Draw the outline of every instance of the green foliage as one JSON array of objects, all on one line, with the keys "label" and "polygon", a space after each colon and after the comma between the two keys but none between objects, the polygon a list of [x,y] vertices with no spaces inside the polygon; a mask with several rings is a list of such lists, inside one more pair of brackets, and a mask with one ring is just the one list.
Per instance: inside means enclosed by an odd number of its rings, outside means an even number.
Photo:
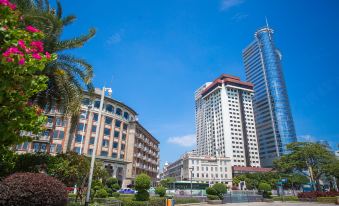
[{"label": "green foliage", "polygon": [[113,192],[111,196],[116,198],[120,197],[120,193],[117,192]]},{"label": "green foliage", "polygon": [[265,183],[260,183],[258,188],[260,192],[261,191],[267,191],[265,192],[270,191],[271,191],[271,186],[269,184]]},{"label": "green foliage", "polygon": [[212,187],[217,193],[217,195],[221,201],[223,199],[223,195],[227,192],[227,188],[225,184],[219,183],[217,183],[212,186]]},{"label": "green foliage", "polygon": [[[316,181],[317,189],[320,190],[320,186],[319,181],[322,175],[339,175],[334,171],[339,171],[339,160],[336,159],[333,153],[328,150],[324,145],[316,143],[306,142],[296,142],[287,145],[287,149],[291,152],[274,161],[274,165],[277,170],[283,173],[290,173],[296,171],[303,173]],[[306,170],[309,173],[305,173]]]},{"label": "green foliage", "polygon": [[7,147],[2,145],[0,145],[0,181],[1,179],[1,178],[6,176],[12,173],[15,167],[15,163],[17,156],[14,152]]},{"label": "green foliage", "polygon": [[164,197],[166,193],[166,188],[162,186],[158,186],[157,188],[156,186],[155,193],[157,194],[161,197]]},{"label": "green foliage", "polygon": [[107,191],[103,188],[99,189],[97,192],[96,190],[95,197],[100,198],[107,198],[108,196],[108,195]]},{"label": "green foliage", "polygon": [[137,193],[136,195],[135,193],[135,199],[138,201],[147,201],[149,200],[149,196],[150,196],[147,190],[143,189],[139,189]]},{"label": "green foliage", "polygon": [[[0,21],[0,62],[1,66],[0,73],[0,117],[1,121],[0,128],[0,145],[9,146],[31,140],[27,132],[38,134],[44,130],[43,126],[46,119],[41,110],[38,106],[31,104],[30,99],[37,94],[47,88],[47,77],[41,73],[47,63],[52,60],[56,59],[56,55],[44,54],[44,49],[40,41],[45,36],[41,31],[32,32],[28,31],[20,18],[23,17],[21,13],[1,4],[0,9],[1,16]],[[31,44],[39,44],[39,50]]]},{"label": "green foliage", "polygon": [[143,189],[144,190],[148,190],[150,188],[151,182],[151,178],[146,174],[142,174],[138,175],[135,179],[135,189],[138,190],[138,191]]},{"label": "green foliage", "polygon": [[213,187],[209,187],[207,188],[206,189],[206,193],[209,195],[217,195],[218,193]]},{"label": "green foliage", "polygon": [[[80,103],[83,95],[83,90],[93,91],[93,86],[91,82],[93,75],[93,67],[83,59],[75,57],[63,51],[81,47],[95,35],[95,29],[90,29],[87,34],[65,40],[62,38],[65,27],[75,21],[76,17],[74,16],[63,16],[62,7],[60,1],[55,11],[51,10],[52,6],[50,5],[48,0],[44,1],[38,0],[26,1],[28,0],[13,0],[18,4],[18,9],[22,11],[24,15],[28,17],[24,22],[35,26],[46,34],[44,40],[46,51],[59,54],[58,59],[49,63],[43,68],[42,73],[49,77],[48,82],[48,88],[36,95],[34,99],[41,107],[50,106],[55,104],[68,115],[72,117],[72,123],[75,123],[78,117],[80,110]],[[76,125],[72,124],[72,130]]]},{"label": "green foliage", "polygon": [[207,195],[208,200],[220,200],[219,196],[215,195]]},{"label": "green foliage", "polygon": [[299,201],[299,198],[296,196],[284,196],[282,200],[282,196],[276,196],[271,198],[273,199],[271,200],[276,201],[283,201],[281,200],[288,201]]},{"label": "green foliage", "polygon": [[147,190],[150,188],[151,183],[151,179],[148,175],[144,174],[139,174],[135,179],[135,188],[138,192],[135,196],[136,200],[139,201],[145,201],[149,200],[149,194]]},{"label": "green foliage", "polygon": [[175,182],[175,178],[171,177],[169,177],[160,181],[160,185],[167,188],[169,187],[169,184]]},{"label": "green foliage", "polygon": [[198,203],[200,202],[199,199],[193,198],[173,198],[175,199],[175,203],[178,204],[187,204],[194,203]]}]

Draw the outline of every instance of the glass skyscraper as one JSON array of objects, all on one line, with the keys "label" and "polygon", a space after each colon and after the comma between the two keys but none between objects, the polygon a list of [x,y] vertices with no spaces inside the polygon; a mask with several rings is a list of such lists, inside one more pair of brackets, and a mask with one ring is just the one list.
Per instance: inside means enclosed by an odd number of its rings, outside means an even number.
[{"label": "glass skyscraper", "polygon": [[254,86],[254,95],[253,104],[256,121],[257,136],[258,136],[261,163],[263,167],[271,167],[273,160],[286,152],[286,144],[297,141],[295,129],[290,107],[285,83],[281,63],[282,56],[278,49],[275,46],[273,39],[273,30],[267,26],[255,32],[255,39],[248,47],[243,50],[243,59],[245,67],[247,81],[251,82]]}]

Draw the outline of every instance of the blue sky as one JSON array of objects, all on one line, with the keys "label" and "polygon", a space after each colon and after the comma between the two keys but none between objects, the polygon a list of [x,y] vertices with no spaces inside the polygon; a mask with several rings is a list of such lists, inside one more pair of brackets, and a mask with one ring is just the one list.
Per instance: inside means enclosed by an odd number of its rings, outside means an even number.
[{"label": "blue sky", "polygon": [[136,110],[139,114],[139,120],[161,143],[161,165],[166,161],[173,161],[183,153],[192,149],[195,143],[194,100],[194,91],[205,82],[211,81],[223,72],[245,78],[241,54],[243,48],[253,40],[254,32],[265,24],[265,15],[275,32],[275,43],[283,55],[283,67],[297,133],[301,139],[326,139],[333,145],[338,144],[339,134],[338,118],[339,114],[339,72],[338,68],[339,46],[339,1],[333,0],[320,1],[312,0],[289,1],[283,0],[174,0],[170,1],[154,0],[112,0],[88,1],[62,0],[65,14],[75,14],[78,18],[76,22],[65,29],[65,38],[85,33],[91,26],[97,29],[97,34],[86,46],[71,52],[86,59],[94,66],[95,75],[94,82],[97,87],[105,85],[113,87],[113,96]]}]

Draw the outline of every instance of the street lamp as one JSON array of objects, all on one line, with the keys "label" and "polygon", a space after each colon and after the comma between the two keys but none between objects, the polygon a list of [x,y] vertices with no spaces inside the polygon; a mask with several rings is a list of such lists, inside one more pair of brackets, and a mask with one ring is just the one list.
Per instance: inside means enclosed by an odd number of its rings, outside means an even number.
[{"label": "street lamp", "polygon": [[192,183],[192,173],[194,168],[192,167],[191,167],[187,169],[191,170],[190,171],[190,178],[191,188],[190,192],[191,190],[191,198],[192,196],[192,188],[193,190]]},{"label": "street lamp", "polygon": [[98,128],[97,128],[94,142],[94,146],[91,159],[90,171],[88,183],[86,200],[85,201],[85,206],[88,206],[90,202],[90,197],[91,187],[93,175],[95,159],[97,147],[98,138],[99,134],[101,120],[101,116],[102,112],[104,99],[105,95],[105,91],[107,91],[110,97],[112,93],[112,89],[103,87],[102,90],[100,104],[98,116]]}]

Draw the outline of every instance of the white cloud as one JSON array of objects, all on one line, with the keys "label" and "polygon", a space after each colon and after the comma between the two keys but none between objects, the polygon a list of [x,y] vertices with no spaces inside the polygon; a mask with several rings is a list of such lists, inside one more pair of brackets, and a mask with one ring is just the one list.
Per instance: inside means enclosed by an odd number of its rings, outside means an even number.
[{"label": "white cloud", "polygon": [[122,41],[123,33],[124,35],[124,30],[122,29],[112,35],[110,37],[107,41],[107,44],[111,45],[116,44]]},{"label": "white cloud", "polygon": [[195,145],[196,141],[196,135],[194,134],[191,134],[182,136],[174,137],[170,137],[167,141],[167,142],[172,144],[176,144],[183,147],[190,147]]},{"label": "white cloud", "polygon": [[243,0],[222,0],[221,5],[221,10],[225,11],[233,7],[243,3],[245,1]]}]

